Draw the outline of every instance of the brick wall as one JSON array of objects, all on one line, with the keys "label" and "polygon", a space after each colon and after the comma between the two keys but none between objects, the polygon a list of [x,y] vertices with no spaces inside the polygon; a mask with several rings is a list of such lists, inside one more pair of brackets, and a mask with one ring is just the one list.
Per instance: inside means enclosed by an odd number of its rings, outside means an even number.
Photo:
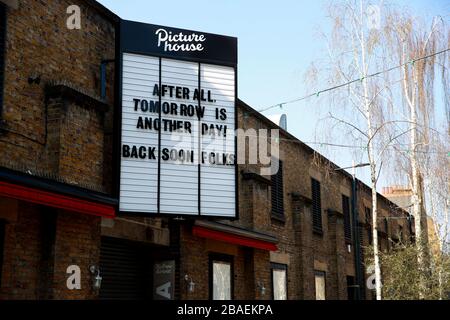
[{"label": "brick wall", "polygon": [[[110,18],[92,6],[92,1],[77,0],[45,1],[21,0],[18,9],[9,9],[7,15],[7,32],[3,118],[5,124],[0,131],[0,166],[22,171],[97,191],[112,190],[111,171],[113,98],[114,74],[111,65],[107,70],[107,99],[103,102],[98,96],[100,88],[100,62],[104,59],[115,59],[115,39],[114,24]],[[0,217],[7,216],[5,247],[0,298],[5,299],[78,299],[95,298],[98,294],[92,290],[92,279],[87,267],[93,264],[98,265],[100,245],[100,218],[81,214],[54,210],[18,201],[18,206],[3,208]],[[66,268],[73,263],[81,268],[81,290],[68,290],[66,286]],[[67,7],[74,4],[81,8],[81,30],[70,30],[66,28]],[[39,78],[41,82],[29,84],[28,77]]]},{"label": "brick wall", "polygon": [[[271,295],[270,283],[270,271],[269,252],[263,250],[241,247],[198,237],[192,235],[191,228],[187,225],[181,226],[180,251],[180,277],[179,282],[181,299],[209,299],[210,294],[209,287],[210,276],[209,271],[209,258],[210,254],[220,254],[233,257],[233,270],[234,276],[233,280],[234,294],[234,299],[244,299],[248,300],[259,299],[270,299]],[[195,288],[194,292],[188,293],[184,277],[186,275],[190,276],[195,284]],[[262,296],[257,286],[258,282],[263,283],[266,288],[265,296]]]},{"label": "brick wall", "polygon": [[[271,218],[270,186],[258,180],[244,179],[241,174],[238,180],[239,186],[240,214],[239,219],[230,223],[236,226],[243,227],[276,235],[279,242],[277,252],[270,253],[266,251],[247,249],[223,243],[212,249],[235,257],[235,297],[264,298],[271,298],[270,262],[286,264],[288,268],[288,299],[315,299],[314,271],[324,271],[326,275],[326,299],[347,299],[347,276],[355,276],[354,249],[353,245],[348,246],[345,240],[342,206],[342,194],[351,197],[352,178],[336,171],[329,161],[287,134],[282,133],[280,141],[280,158],[283,162],[284,198],[284,219],[280,220]],[[193,237],[188,226],[182,229],[180,261],[181,273],[195,274],[196,292],[189,294],[182,294],[182,298],[203,299],[208,298],[208,255],[211,251],[205,239]],[[321,182],[322,234],[313,233],[311,203],[311,176]],[[239,107],[238,114],[241,128],[274,128],[271,122],[254,115],[252,111],[245,107]],[[370,188],[359,188],[358,208],[360,222],[365,222],[364,205],[370,197]],[[392,204],[379,196],[380,215],[394,215]],[[239,172],[246,171],[259,172],[259,166],[246,164],[239,167]],[[261,281],[267,288],[266,297],[260,297],[256,284]],[[367,231],[363,236],[363,246],[367,246],[369,242],[365,238]],[[242,253],[246,268],[242,268]],[[194,270],[205,270],[200,273]]]},{"label": "brick wall", "polygon": [[23,203],[18,204],[19,214],[16,213],[16,219],[21,222],[16,224],[13,220],[6,224],[5,232],[4,253],[3,267],[2,272],[1,299],[36,299],[38,295],[37,286],[40,276],[41,247],[42,247],[41,222],[39,209],[37,207]]},{"label": "brick wall", "polygon": [[[28,0],[23,0],[17,10],[7,10],[7,39],[6,50],[4,100],[2,117],[6,124],[0,135],[0,152],[3,156],[1,161],[3,166],[48,172],[48,164],[45,160],[48,149],[46,130],[51,131],[45,123],[51,119],[46,119],[46,107],[45,86],[51,82],[65,82],[93,96],[97,95],[100,89],[99,69],[101,60],[114,58],[114,25],[85,1],[80,0],[70,1],[51,1],[47,2]],[[68,30],[66,26],[66,8],[73,4],[80,5],[82,22],[81,30]],[[108,68],[108,101],[112,106],[113,98],[113,73]],[[40,83],[28,84],[28,77],[40,77]],[[70,133],[72,137],[90,133],[77,131]],[[76,180],[78,169],[71,172],[72,180]],[[77,116],[87,116],[78,113]],[[66,175],[70,179],[69,171]],[[70,117],[71,111],[66,115]],[[100,139],[104,138],[93,136]]]},{"label": "brick wall", "polygon": [[[91,277],[88,271],[88,266],[98,263],[99,247],[99,230],[98,217],[85,216],[74,213],[61,211],[57,212],[45,207],[37,206],[23,202],[19,202],[17,216],[17,221],[9,221],[6,225],[6,234],[4,250],[4,259],[2,277],[2,286],[0,290],[0,299],[77,299],[94,298],[96,294],[91,288]],[[67,277],[66,270],[68,266],[74,264],[81,268],[81,290],[68,290],[66,286]]]},{"label": "brick wall", "polygon": [[[91,299],[96,298],[97,292],[92,289],[93,278],[89,270],[89,266],[94,265],[98,265],[100,250],[100,218],[68,212],[62,212],[58,214],[56,228],[56,236],[54,258],[55,262],[54,266],[53,287],[54,285],[53,297],[59,299]],[[78,265],[81,270],[81,290],[68,290],[66,286],[67,275],[66,270],[69,265]]]}]

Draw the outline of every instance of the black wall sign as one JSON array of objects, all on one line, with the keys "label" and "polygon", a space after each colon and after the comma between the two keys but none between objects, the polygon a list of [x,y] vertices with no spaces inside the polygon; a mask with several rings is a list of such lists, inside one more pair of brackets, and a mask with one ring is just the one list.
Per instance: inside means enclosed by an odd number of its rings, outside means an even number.
[{"label": "black wall sign", "polygon": [[151,215],[184,215],[229,218],[235,219],[238,215],[238,193],[236,156],[237,146],[235,130],[238,126],[236,109],[237,85],[237,38],[207,33],[121,20],[121,30],[118,43],[119,49],[118,72],[121,76],[118,80],[118,96],[119,108],[117,127],[120,131],[117,141],[116,153],[120,158],[118,168],[119,213]]},{"label": "black wall sign", "polygon": [[174,300],[174,293],[175,271],[175,260],[168,260],[166,261],[159,261],[154,264],[153,281],[153,299],[158,300]]},{"label": "black wall sign", "polygon": [[121,46],[122,52],[128,52],[133,53],[167,57],[186,60],[233,66],[237,65],[237,38],[195,31],[142,23],[131,21],[121,20]]}]

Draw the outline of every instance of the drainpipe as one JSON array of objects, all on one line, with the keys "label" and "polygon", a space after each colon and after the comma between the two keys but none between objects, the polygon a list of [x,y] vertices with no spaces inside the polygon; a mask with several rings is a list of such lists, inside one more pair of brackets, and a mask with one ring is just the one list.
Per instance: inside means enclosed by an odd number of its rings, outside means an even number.
[{"label": "drainpipe", "polygon": [[363,163],[357,164],[353,161],[351,167],[339,168],[333,170],[338,171],[352,168],[352,184],[351,207],[352,233],[352,237],[354,249],[355,271],[355,283],[356,281],[355,289],[355,300],[360,300],[365,297],[364,292],[364,281],[362,273],[362,268],[360,252],[361,246],[359,236],[358,212],[357,207],[357,182],[355,170],[356,168],[365,167],[371,165],[368,163]]}]

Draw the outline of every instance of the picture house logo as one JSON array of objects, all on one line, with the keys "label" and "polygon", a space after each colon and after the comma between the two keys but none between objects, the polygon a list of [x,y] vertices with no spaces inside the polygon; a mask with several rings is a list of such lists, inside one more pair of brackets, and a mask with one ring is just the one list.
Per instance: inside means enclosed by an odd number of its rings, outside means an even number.
[{"label": "picture house logo", "polygon": [[174,52],[181,51],[203,51],[204,47],[202,43],[206,40],[205,36],[202,34],[193,33],[189,34],[184,34],[181,32],[175,34],[160,27],[155,33],[158,38],[158,47],[164,46],[164,51]]}]

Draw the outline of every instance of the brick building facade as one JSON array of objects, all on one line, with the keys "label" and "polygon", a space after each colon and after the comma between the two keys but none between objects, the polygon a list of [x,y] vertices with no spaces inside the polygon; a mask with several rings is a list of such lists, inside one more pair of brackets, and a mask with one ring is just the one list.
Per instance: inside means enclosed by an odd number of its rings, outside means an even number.
[{"label": "brick building facade", "polygon": [[[113,199],[103,194],[108,187],[107,164],[111,157],[111,129],[107,123],[114,96],[110,94],[105,101],[98,98],[99,86],[99,64],[103,59],[114,58],[114,22],[112,13],[108,15],[87,1],[7,1],[6,5],[0,2],[4,27],[5,42],[1,44],[4,55],[3,97],[0,103],[0,160],[1,164],[0,193],[0,217],[3,223],[2,262],[0,299],[75,299],[94,298],[97,294],[91,290],[90,279],[86,274],[89,265],[98,263],[101,217],[95,213],[99,209],[90,201],[97,197],[106,209],[115,205]],[[66,26],[66,8],[72,4],[79,4],[84,18],[81,30],[68,30]],[[82,275],[81,290],[66,290],[66,268],[73,263],[81,267]],[[78,210],[71,205],[71,201],[78,201]],[[66,203],[57,199],[56,195],[65,197]],[[109,84],[115,78],[111,74]],[[82,214],[87,210],[94,214]],[[61,202],[55,207],[55,201]]]},{"label": "brick building facade", "polygon": [[[94,1],[82,0],[35,1],[29,0],[0,0],[0,68],[0,111],[0,299],[43,299],[156,298],[154,292],[156,265],[161,262],[174,261],[172,299],[208,299],[214,297],[213,270],[228,270],[230,299],[269,299],[276,298],[299,299],[346,299],[355,297],[357,269],[365,276],[363,264],[355,262],[355,245],[362,244],[359,256],[370,243],[370,188],[357,180],[357,198],[358,226],[351,223],[352,176],[337,170],[337,166],[242,102],[238,102],[238,125],[244,129],[280,129],[280,158],[283,168],[277,176],[261,176],[254,165],[239,165],[239,218],[235,220],[155,218],[117,215],[117,198],[114,173],[114,105],[116,89],[113,59],[116,59],[116,40],[118,17]],[[389,250],[389,238],[410,237],[413,231],[405,213],[379,194],[380,215],[384,217],[401,216],[406,219],[380,219],[381,248]],[[68,7],[74,4],[81,8],[81,29],[69,30],[66,25]],[[67,284],[69,265],[78,265],[81,271],[81,288],[69,290]],[[99,268],[102,279],[101,289],[94,288],[95,273],[90,272],[90,266]],[[361,298],[372,298],[369,290],[361,289]],[[100,95],[103,79],[106,84],[106,96]],[[106,78],[102,78],[100,68],[104,64]]]}]

